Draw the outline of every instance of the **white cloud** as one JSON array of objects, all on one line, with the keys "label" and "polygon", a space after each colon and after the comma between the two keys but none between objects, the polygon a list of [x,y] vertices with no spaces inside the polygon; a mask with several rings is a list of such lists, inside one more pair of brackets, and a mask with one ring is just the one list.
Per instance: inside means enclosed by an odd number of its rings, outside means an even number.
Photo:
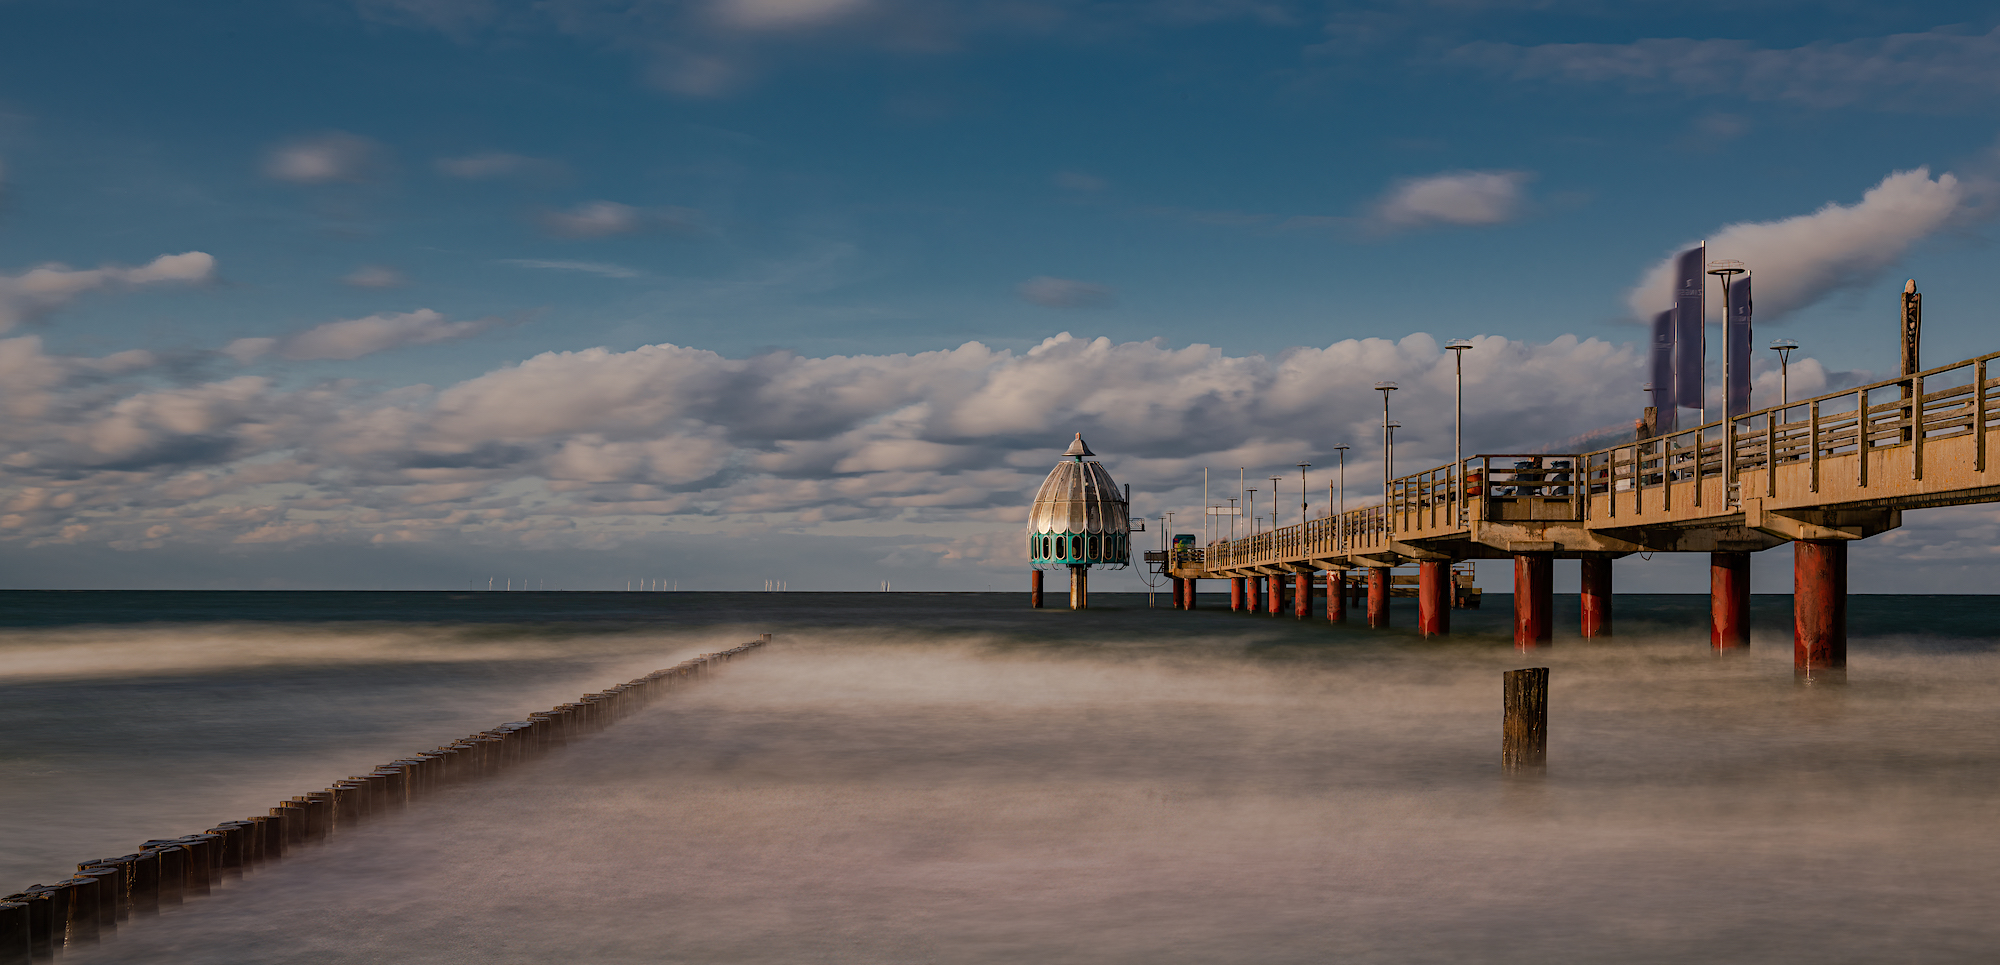
[{"label": "white cloud", "polygon": [[613,278],[633,278],[643,274],[639,270],[611,263],[561,260],[519,259],[503,259],[502,263],[521,267],[550,270],[573,271],[600,275]]},{"label": "white cloud", "polygon": [[696,225],[696,212],[681,208],[663,208],[643,209],[616,202],[600,200],[578,204],[567,210],[542,212],[538,218],[544,230],[555,236],[576,239],[591,239],[627,234],[654,228],[690,229]]},{"label": "white cloud", "polygon": [[[1830,202],[1813,213],[1769,222],[1741,222],[1724,226],[1708,239],[1708,258],[1742,260],[1754,274],[1756,311],[1759,321],[1771,320],[1805,307],[1835,291],[1867,284],[1899,260],[1913,244],[1943,229],[1968,211],[1968,190],[1950,172],[1931,179],[1928,168],[1893,173],[1865,193],[1860,202],[1849,206]],[[1650,267],[1628,299],[1636,318],[1648,318],[1672,304],[1673,255]]]},{"label": "white cloud", "polygon": [[1518,171],[1461,171],[1401,180],[1393,186],[1375,208],[1374,217],[1381,226],[1398,229],[1415,228],[1437,225],[1473,226],[1499,224],[1513,219],[1521,209],[1523,188],[1532,175]]},{"label": "white cloud", "polygon": [[720,21],[732,27],[749,30],[777,30],[816,26],[858,13],[868,6],[867,0],[719,0],[714,7]]},{"label": "white cloud", "polygon": [[1105,179],[1085,173],[1073,171],[1060,171],[1051,176],[1051,181],[1055,186],[1069,190],[1083,192],[1096,192],[1104,189],[1109,185]]},{"label": "white cloud", "polygon": [[472,180],[487,180],[508,178],[540,173],[552,173],[561,169],[561,165],[552,161],[503,152],[485,152],[465,156],[435,159],[434,165],[439,172],[451,177]]},{"label": "white cloud", "polygon": [[241,362],[247,363],[271,354],[290,360],[349,360],[403,346],[434,343],[469,336],[491,326],[492,320],[452,321],[434,310],[420,309],[405,313],[383,313],[355,319],[326,323],[283,338],[243,338],[230,343],[222,351]]},{"label": "white cloud", "polygon": [[81,295],[90,291],[166,282],[197,283],[213,281],[216,260],[205,252],[191,251],[176,255],[162,255],[145,265],[131,268],[106,266],[95,269],[73,270],[58,264],[43,265],[16,276],[0,276],[0,331],[9,330],[24,321],[40,317],[64,307]]},{"label": "white cloud", "polygon": [[302,184],[322,184],[338,182],[357,182],[371,180],[379,174],[384,160],[384,152],[377,143],[367,138],[341,131],[333,131],[292,141],[274,148],[266,157],[263,169],[265,175],[274,179]]},{"label": "white cloud", "polygon": [[408,283],[408,279],[402,272],[390,267],[378,265],[366,265],[358,268],[341,279],[343,283],[351,287],[367,289],[376,289],[400,287]]},{"label": "white cloud", "polygon": [[1105,307],[1115,303],[1114,289],[1101,284],[1039,275],[1017,285],[1017,292],[1023,299],[1039,305],[1056,308],[1084,308]]}]

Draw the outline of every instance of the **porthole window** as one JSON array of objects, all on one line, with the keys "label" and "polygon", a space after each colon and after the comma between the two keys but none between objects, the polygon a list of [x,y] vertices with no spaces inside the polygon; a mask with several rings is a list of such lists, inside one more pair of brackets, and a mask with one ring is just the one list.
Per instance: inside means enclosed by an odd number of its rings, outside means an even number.
[{"label": "porthole window", "polygon": [[1089,557],[1092,559],[1099,559],[1102,557],[1101,548],[1101,538],[1095,535],[1089,536]]},{"label": "porthole window", "polygon": [[1069,555],[1072,559],[1081,560],[1083,555],[1082,551],[1083,545],[1081,535],[1071,535],[1069,538]]}]

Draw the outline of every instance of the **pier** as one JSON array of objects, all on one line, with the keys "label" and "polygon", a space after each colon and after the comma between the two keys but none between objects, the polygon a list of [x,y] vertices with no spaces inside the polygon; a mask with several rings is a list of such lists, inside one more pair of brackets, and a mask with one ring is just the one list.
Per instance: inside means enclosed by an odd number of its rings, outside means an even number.
[{"label": "pier", "polygon": [[1794,667],[1806,680],[1843,675],[1846,659],[1847,550],[1850,543],[1898,528],[1905,510],[2000,501],[2000,473],[1991,472],[1989,442],[2000,394],[1990,371],[1995,353],[1598,450],[1565,454],[1484,454],[1390,479],[1383,504],[1318,518],[1251,536],[1169,551],[1165,569],[1176,580],[1263,580],[1346,586],[1351,570],[1367,571],[1369,626],[1386,626],[1390,568],[1419,566],[1419,623],[1426,634],[1448,632],[1449,566],[1470,559],[1512,559],[1515,570],[1515,644],[1525,650],[1549,645],[1553,561],[1579,559],[1583,573],[1583,636],[1598,637],[1611,632],[1612,560],[1636,553],[1709,553],[1712,562],[1712,646],[1725,651],[1748,643],[1749,554],[1791,543],[1794,547]]}]

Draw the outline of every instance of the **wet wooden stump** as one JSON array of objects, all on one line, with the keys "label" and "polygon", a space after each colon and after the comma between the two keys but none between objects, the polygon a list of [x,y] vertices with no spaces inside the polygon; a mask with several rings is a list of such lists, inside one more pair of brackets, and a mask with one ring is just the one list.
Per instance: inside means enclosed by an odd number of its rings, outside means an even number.
[{"label": "wet wooden stump", "polygon": [[1504,719],[1503,724],[1503,768],[1510,773],[1543,770],[1546,764],[1549,667],[1508,671],[1503,674]]}]

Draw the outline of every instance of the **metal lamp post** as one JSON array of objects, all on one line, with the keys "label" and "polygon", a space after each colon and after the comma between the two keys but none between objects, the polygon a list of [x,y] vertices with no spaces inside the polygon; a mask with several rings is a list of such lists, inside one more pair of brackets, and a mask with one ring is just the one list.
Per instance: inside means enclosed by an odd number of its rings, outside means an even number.
[{"label": "metal lamp post", "polygon": [[1278,498],[1279,486],[1283,478],[1279,477],[1270,477],[1273,483],[1271,500],[1273,517],[1273,531],[1279,528],[1280,515]]},{"label": "metal lamp post", "polygon": [[1242,490],[1245,494],[1245,509],[1252,523],[1252,531],[1247,535],[1254,537],[1257,531],[1257,518],[1254,511],[1254,494],[1257,490],[1253,487]]},{"label": "metal lamp post", "polygon": [[1388,512],[1392,474],[1392,435],[1390,430],[1389,407],[1390,393],[1398,389],[1398,384],[1392,381],[1376,382],[1374,388],[1382,393],[1383,407],[1382,429],[1383,451],[1383,483],[1384,513]]},{"label": "metal lamp post", "polygon": [[1454,353],[1455,365],[1455,402],[1454,447],[1455,457],[1453,473],[1453,482],[1458,494],[1458,523],[1462,525],[1466,522],[1468,509],[1467,496],[1463,480],[1464,466],[1462,447],[1463,396],[1462,363],[1464,352],[1474,347],[1469,339],[1451,339],[1445,347]]},{"label": "metal lamp post", "polygon": [[1302,527],[1307,521],[1309,506],[1306,494],[1307,488],[1307,477],[1306,470],[1310,468],[1311,464],[1303,463],[1296,464],[1301,470],[1301,519]]},{"label": "metal lamp post", "polygon": [[1338,496],[1337,507],[1338,521],[1336,525],[1340,548],[1344,550],[1346,546],[1345,513],[1344,496],[1344,454],[1351,447],[1345,444],[1334,447],[1338,455]]},{"label": "metal lamp post", "polygon": [[1781,406],[1788,404],[1788,362],[1789,354],[1800,346],[1795,340],[1787,339],[1777,339],[1771,343],[1770,348],[1781,356]]}]

